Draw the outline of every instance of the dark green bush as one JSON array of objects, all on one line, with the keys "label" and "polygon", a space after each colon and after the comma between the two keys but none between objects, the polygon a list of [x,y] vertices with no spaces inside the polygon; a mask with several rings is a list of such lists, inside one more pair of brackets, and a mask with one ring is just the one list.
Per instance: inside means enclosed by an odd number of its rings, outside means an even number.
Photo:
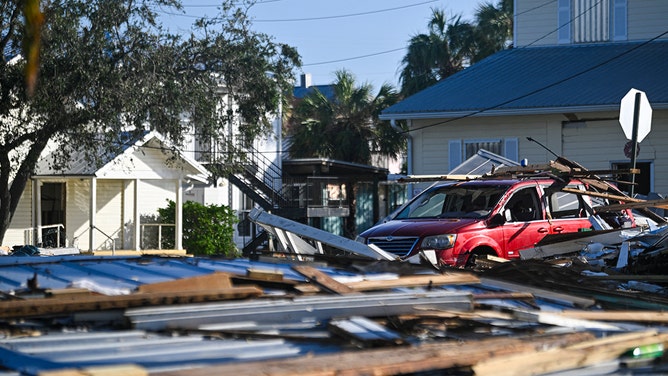
[{"label": "dark green bush", "polygon": [[[237,257],[239,253],[233,241],[234,225],[238,220],[233,210],[226,206],[213,204],[206,206],[196,202],[186,201],[183,205],[183,246],[190,254],[201,255],[222,255],[232,257]],[[168,200],[168,207],[158,209],[161,223],[175,223],[175,201]],[[171,244],[164,244],[168,241],[172,243],[170,247],[174,248],[174,236],[163,236],[163,247],[168,248]]]}]

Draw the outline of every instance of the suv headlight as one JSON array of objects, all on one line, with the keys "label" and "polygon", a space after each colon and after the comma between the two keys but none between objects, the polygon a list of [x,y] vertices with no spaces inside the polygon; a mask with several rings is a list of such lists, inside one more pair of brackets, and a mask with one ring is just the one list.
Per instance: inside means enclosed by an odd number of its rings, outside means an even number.
[{"label": "suv headlight", "polygon": [[366,238],[358,235],[355,240],[357,242],[363,243],[366,244]]},{"label": "suv headlight", "polygon": [[456,239],[456,234],[447,234],[441,235],[431,236],[425,237],[421,243],[421,249],[446,249],[451,248],[454,246]]}]

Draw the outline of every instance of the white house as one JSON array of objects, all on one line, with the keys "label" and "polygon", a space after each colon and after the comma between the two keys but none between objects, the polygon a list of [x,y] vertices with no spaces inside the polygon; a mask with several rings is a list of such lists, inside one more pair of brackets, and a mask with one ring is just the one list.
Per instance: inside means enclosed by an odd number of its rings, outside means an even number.
[{"label": "white house", "polygon": [[49,155],[44,155],[32,180],[25,190],[4,241],[6,246],[49,243],[53,246],[75,247],[83,251],[108,251],[112,254],[121,250],[147,250],[139,235],[149,230],[141,216],[156,214],[158,208],[165,207],[168,200],[176,201],[177,211],[175,227],[176,240],[175,249],[182,250],[181,204],[184,193],[195,182],[207,182],[208,173],[204,166],[181,152],[174,156],[164,151],[173,149],[159,134],[150,131],[140,139],[128,144],[120,154],[111,156],[101,168],[93,169],[89,164],[75,156],[69,166],[61,171],[53,171],[48,167]]}]

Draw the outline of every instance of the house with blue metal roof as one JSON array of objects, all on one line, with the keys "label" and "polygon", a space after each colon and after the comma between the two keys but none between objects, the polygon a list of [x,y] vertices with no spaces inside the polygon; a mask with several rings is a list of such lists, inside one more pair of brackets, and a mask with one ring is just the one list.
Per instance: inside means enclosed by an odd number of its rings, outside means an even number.
[{"label": "house with blue metal roof", "polygon": [[668,26],[665,20],[668,10],[668,2],[662,0],[628,1],[561,0],[549,2],[538,0],[516,0],[514,12],[515,29],[513,47],[497,53],[386,109],[380,117],[387,120],[407,120],[409,127],[408,174],[419,175],[445,174],[482,148],[515,161],[527,158],[529,163],[544,163],[560,155],[577,161],[588,169],[627,169],[630,163],[629,142],[619,122],[621,99],[632,89],[643,91],[650,103],[652,110],[651,132],[639,143],[636,165],[642,172],[635,177],[635,193],[646,194],[650,192],[668,193],[668,150],[662,146],[668,141]]}]

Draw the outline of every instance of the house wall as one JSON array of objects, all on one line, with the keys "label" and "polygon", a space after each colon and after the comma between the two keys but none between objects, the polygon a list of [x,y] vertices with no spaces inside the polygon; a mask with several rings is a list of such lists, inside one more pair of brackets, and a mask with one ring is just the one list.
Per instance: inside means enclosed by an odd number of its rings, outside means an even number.
[{"label": "house wall", "polygon": [[[527,141],[526,137],[532,137],[556,153],[561,152],[561,140],[560,123],[565,119],[561,114],[541,117],[525,116],[493,117],[481,117],[462,119],[441,126],[429,127],[411,133],[412,140],[413,166],[412,174],[421,175],[447,174],[450,166],[448,145],[451,140],[482,140],[516,138],[519,142],[518,155],[520,159],[528,159],[529,163],[540,163],[554,158],[549,152],[535,143]],[[413,128],[418,128],[429,124],[438,123],[438,119],[413,120]]]},{"label": "house wall", "polygon": [[[668,1],[662,0],[645,0],[641,1],[627,0],[627,14],[628,36],[628,41],[641,40],[648,40],[656,37],[665,32],[667,24],[666,17],[668,14]],[[668,39],[664,35],[661,39]]]},{"label": "house wall", "polygon": [[555,31],[557,27],[557,17],[558,1],[546,2],[542,0],[515,0],[514,39],[514,47],[523,47],[529,45],[552,45],[557,44],[557,34]]},{"label": "house wall", "polygon": [[32,216],[33,210],[31,197],[32,193],[32,183],[30,180],[20,199],[17,209],[14,214],[10,228],[7,231],[4,237],[2,245],[12,247],[16,245],[22,245],[26,244],[25,231],[32,227]]},{"label": "house wall", "polygon": [[[531,137],[557,154],[579,163],[589,169],[609,170],[614,162],[628,162],[629,160],[624,154],[624,145],[628,142],[618,120],[619,112],[577,113],[580,122],[570,122],[560,114],[532,116],[485,117],[462,119],[444,125],[411,132],[412,142],[413,168],[412,175],[424,175],[447,174],[449,152],[447,146],[451,140],[502,138],[516,137],[519,141],[519,157],[527,159],[530,164],[539,164],[554,160],[555,156],[536,143],[529,141],[526,137]],[[668,149],[662,146],[668,138],[668,110],[653,110],[651,133],[639,144],[638,161],[647,161],[653,164],[653,184],[652,191],[668,196]],[[413,127],[417,128],[429,124],[437,123],[439,119],[413,121]]]},{"label": "house wall", "polygon": [[[548,2],[541,0],[515,0],[515,30],[514,43],[516,47],[547,45],[558,45],[558,35],[556,31],[558,26],[558,4],[564,0]],[[665,18],[668,13],[668,1],[662,0],[646,0],[640,1],[626,0],[627,33],[627,41],[646,40],[654,38],[666,31],[666,23]],[[615,0],[609,0],[610,7],[614,6]],[[614,40],[611,34],[610,40]],[[662,39],[668,39],[665,35]]]}]

